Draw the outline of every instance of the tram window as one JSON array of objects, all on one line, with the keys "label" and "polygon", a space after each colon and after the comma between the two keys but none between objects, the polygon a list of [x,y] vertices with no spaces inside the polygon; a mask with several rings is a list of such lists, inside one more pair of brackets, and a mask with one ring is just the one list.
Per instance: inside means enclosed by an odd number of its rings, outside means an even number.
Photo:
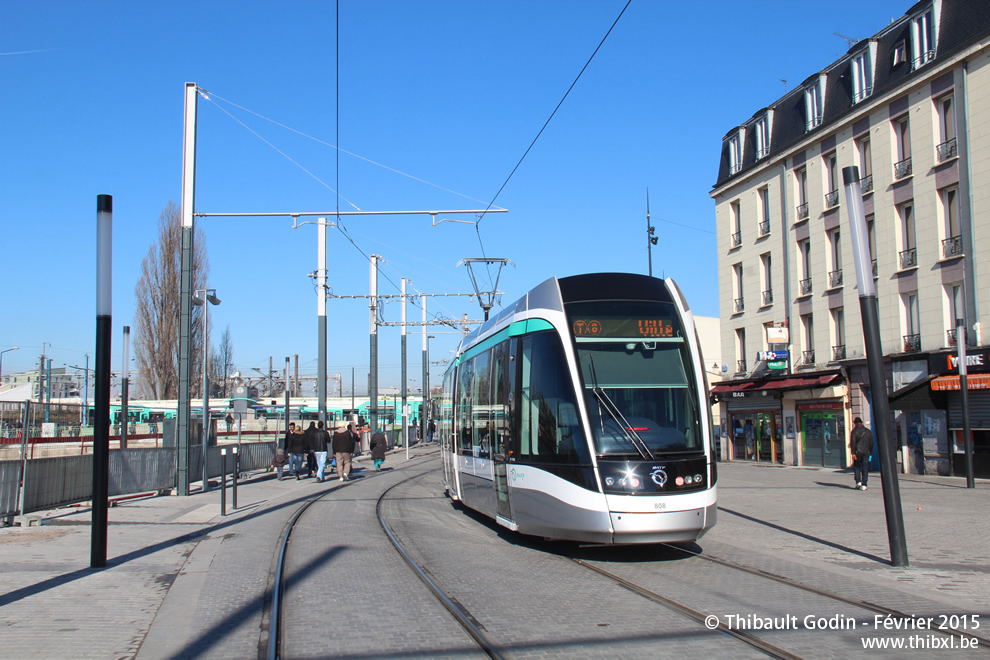
[{"label": "tram window", "polygon": [[555,334],[546,331],[527,337],[522,340],[519,390],[520,402],[520,457],[531,462],[586,464],[591,462],[585,437],[581,428],[573,391],[560,342]]},{"label": "tram window", "polygon": [[471,453],[473,445],[472,418],[472,394],[474,382],[473,371],[473,360],[467,360],[462,365],[458,378],[457,417],[461,425],[457,431],[459,438],[459,446],[462,451]]},{"label": "tram window", "polygon": [[472,416],[473,436],[472,451],[475,457],[486,458],[490,457],[491,437],[492,433],[490,415],[491,403],[490,352],[484,352],[472,358],[474,382],[472,405]]}]

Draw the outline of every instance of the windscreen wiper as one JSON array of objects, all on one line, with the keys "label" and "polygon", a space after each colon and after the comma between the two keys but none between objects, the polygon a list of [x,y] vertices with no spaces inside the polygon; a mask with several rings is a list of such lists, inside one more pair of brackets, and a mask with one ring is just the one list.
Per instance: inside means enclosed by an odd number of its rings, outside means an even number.
[{"label": "windscreen wiper", "polygon": [[[628,441],[644,459],[653,460],[655,457],[646,443],[627,420],[619,409],[604,390],[598,384],[593,358],[589,355],[590,366],[593,384],[592,391],[599,403],[599,419],[603,408],[618,426]],[[604,435],[604,424],[601,429]]]}]

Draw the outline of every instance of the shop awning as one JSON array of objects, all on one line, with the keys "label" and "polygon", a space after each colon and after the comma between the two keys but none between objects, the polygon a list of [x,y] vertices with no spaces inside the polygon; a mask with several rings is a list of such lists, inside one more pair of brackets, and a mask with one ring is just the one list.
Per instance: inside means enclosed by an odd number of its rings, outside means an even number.
[{"label": "shop awning", "polygon": [[[931,381],[931,389],[937,391],[961,390],[960,376],[956,375],[939,376]],[[975,374],[967,376],[967,389],[979,390],[986,389],[990,389],[990,374]]]},{"label": "shop awning", "polygon": [[834,373],[825,375],[790,376],[782,379],[758,381],[742,381],[722,383],[716,385],[711,388],[711,393],[715,394],[745,391],[778,391],[798,389],[808,389],[828,386],[841,378],[840,374]]},{"label": "shop awning", "polygon": [[916,411],[941,409],[945,407],[945,395],[933,390],[930,385],[936,376],[929,376],[909,384],[889,394],[889,404],[891,409],[909,412]]}]

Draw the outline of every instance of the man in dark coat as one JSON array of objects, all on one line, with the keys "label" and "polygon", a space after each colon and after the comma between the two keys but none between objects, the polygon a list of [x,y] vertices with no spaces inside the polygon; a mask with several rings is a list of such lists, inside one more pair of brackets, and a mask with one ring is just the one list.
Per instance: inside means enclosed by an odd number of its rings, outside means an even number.
[{"label": "man in dark coat", "polygon": [[317,460],[315,455],[316,449],[316,443],[315,434],[317,430],[316,423],[311,421],[308,428],[304,432],[306,443],[307,452],[306,463],[308,476],[312,477],[317,470]]},{"label": "man in dark coat", "polygon": [[853,466],[856,483],[856,489],[866,491],[870,467],[869,463],[873,448],[873,433],[864,426],[861,418],[857,416],[854,420],[854,427],[850,435],[849,447],[853,458]]},{"label": "man in dark coat", "polygon": [[298,481],[300,478],[300,473],[304,465],[307,448],[304,434],[298,430],[295,423],[290,423],[285,436],[285,446],[286,450],[290,455],[290,475],[295,475]]},{"label": "man in dark coat", "polygon": [[313,443],[313,450],[317,463],[317,478],[318,482],[322,483],[324,479],[324,475],[330,437],[324,428],[324,424],[322,421],[317,424],[317,428],[314,432],[312,437]]},{"label": "man in dark coat", "polygon": [[384,433],[379,429],[371,436],[370,443],[371,456],[373,460],[376,472],[381,470],[381,466],[384,462],[387,449],[387,439]]},{"label": "man in dark coat", "polygon": [[340,425],[332,437],[332,447],[336,459],[338,476],[340,481],[347,481],[349,477],[351,464],[351,457],[354,447],[354,442],[351,434],[345,426]]}]

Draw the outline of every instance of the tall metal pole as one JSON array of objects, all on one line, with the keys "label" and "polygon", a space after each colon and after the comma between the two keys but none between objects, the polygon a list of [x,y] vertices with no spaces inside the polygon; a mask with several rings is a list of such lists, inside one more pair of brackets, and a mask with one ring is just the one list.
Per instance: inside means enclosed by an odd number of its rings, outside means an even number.
[{"label": "tall metal pole", "polygon": [[83,426],[89,426],[88,406],[89,398],[88,399],[89,371],[89,358],[88,354],[85,354],[85,361],[84,384],[84,417]]},{"label": "tall metal pole", "polygon": [[191,302],[193,290],[192,273],[194,226],[196,127],[198,92],[196,84],[187,82],[185,86],[182,191],[181,216],[181,258],[178,387],[177,458],[178,463],[177,476],[179,496],[188,496],[190,482],[189,467],[191,402],[190,397],[191,355]]},{"label": "tall metal pole", "polygon": [[407,400],[407,342],[406,321],[407,317],[406,302],[406,288],[407,282],[406,278],[402,278],[401,283],[401,393],[401,403],[402,435],[406,450],[406,458],[408,461],[409,455],[409,442],[407,426],[407,416],[406,412]]},{"label": "tall metal pole", "polygon": [[319,421],[326,423],[327,407],[327,307],[327,219],[320,216],[318,224],[318,254],[317,277],[318,317],[318,361],[317,392],[319,415]]},{"label": "tall metal pole", "polygon": [[93,445],[93,481],[91,539],[91,568],[106,567],[109,477],[110,365],[112,320],[112,195],[97,195],[97,263],[96,384],[95,423]]},{"label": "tall metal pole", "polygon": [[860,299],[873,409],[873,425],[879,451],[881,478],[892,566],[909,566],[900,495],[896,469],[894,440],[891,436],[889,425],[889,405],[880,336],[877,300],[865,220],[858,167],[847,167],[842,170]]},{"label": "tall metal pole", "polygon": [[966,326],[964,322],[957,327],[956,334],[958,353],[961,398],[963,422],[964,445],[967,488],[975,488],[974,469],[972,447],[972,436],[970,424],[968,394],[968,369],[966,353]]},{"label": "tall metal pole", "polygon": [[378,339],[377,328],[378,260],[382,258],[378,255],[372,254],[370,258],[370,294],[371,298],[370,311],[370,363],[369,386],[369,408],[371,429],[377,429],[378,407]]},{"label": "tall metal pole", "polygon": [[290,415],[290,395],[289,380],[290,358],[286,356],[285,361],[284,373],[285,385],[284,391],[285,403],[285,416],[286,432],[288,431],[288,427]]},{"label": "tall metal pole", "polygon": [[127,449],[128,417],[129,366],[129,360],[130,330],[129,326],[123,326],[123,333],[122,361],[121,380],[121,408],[122,424],[120,440],[120,449]]},{"label": "tall metal pole", "polygon": [[210,305],[207,298],[207,292],[203,290],[203,346],[202,395],[202,492],[207,492],[210,488],[208,474],[208,450],[210,430],[209,395],[208,360],[210,346],[208,338],[208,311]]},{"label": "tall metal pole", "polygon": [[46,396],[45,421],[47,424],[50,420],[50,413],[52,389],[51,367],[52,359],[48,358],[45,363]]},{"label": "tall metal pole", "polygon": [[422,401],[420,417],[420,435],[424,442],[427,438],[426,432],[427,424],[427,419],[430,409],[427,404],[429,400],[429,369],[428,346],[427,305],[427,299],[426,295],[421,295],[422,313],[422,329],[423,333],[422,350],[423,354],[422,359]]}]

